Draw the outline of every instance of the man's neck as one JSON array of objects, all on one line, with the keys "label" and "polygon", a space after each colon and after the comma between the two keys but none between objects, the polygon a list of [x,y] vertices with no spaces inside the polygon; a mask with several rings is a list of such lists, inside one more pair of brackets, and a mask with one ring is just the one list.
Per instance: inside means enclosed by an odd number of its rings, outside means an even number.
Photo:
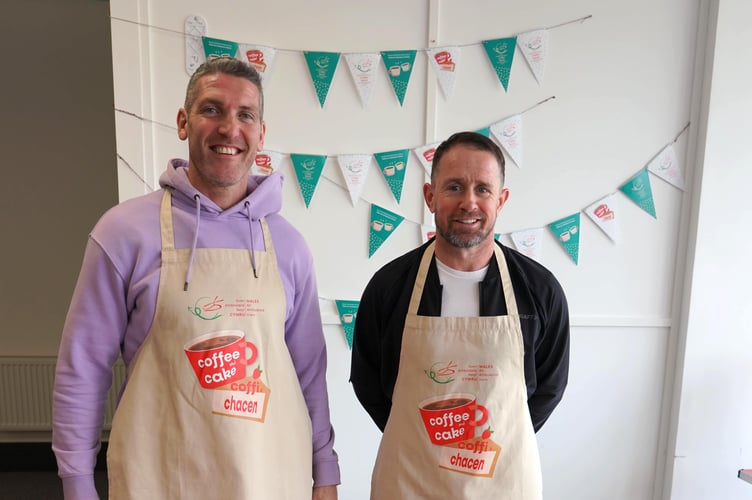
[{"label": "man's neck", "polygon": [[485,241],[478,245],[468,248],[460,248],[452,245],[438,236],[437,235],[435,250],[435,256],[444,264],[455,270],[467,272],[468,271],[475,271],[486,267],[494,253],[494,247],[495,243],[493,239]]}]

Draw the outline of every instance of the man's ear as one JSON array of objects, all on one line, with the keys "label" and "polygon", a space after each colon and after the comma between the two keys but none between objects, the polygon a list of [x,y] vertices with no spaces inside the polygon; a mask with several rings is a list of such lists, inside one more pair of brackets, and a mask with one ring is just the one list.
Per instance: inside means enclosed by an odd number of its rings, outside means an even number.
[{"label": "man's ear", "polygon": [[425,183],[423,187],[424,200],[427,206],[431,213],[435,213],[434,202],[434,195],[431,183]]},{"label": "man's ear", "polygon": [[500,212],[504,205],[507,201],[509,197],[510,191],[506,188],[502,188],[501,192],[500,193],[498,201],[497,214]]},{"label": "man's ear", "polygon": [[184,108],[179,108],[177,116],[177,125],[178,135],[179,139],[183,141],[187,139],[188,135],[186,127],[187,125],[187,114]]}]

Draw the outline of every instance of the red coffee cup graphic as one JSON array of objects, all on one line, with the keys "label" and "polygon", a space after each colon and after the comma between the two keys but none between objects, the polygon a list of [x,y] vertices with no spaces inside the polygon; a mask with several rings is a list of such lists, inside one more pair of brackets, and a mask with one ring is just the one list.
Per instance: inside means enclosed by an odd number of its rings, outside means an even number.
[{"label": "red coffee cup graphic", "polygon": [[450,52],[446,51],[442,51],[435,54],[435,59],[438,64],[444,64],[450,62],[451,62],[451,56]]},{"label": "red coffee cup graphic", "polygon": [[250,50],[246,51],[246,56],[248,61],[253,63],[254,62],[263,62],[264,60],[264,55],[262,51],[260,50],[252,49],[254,50]]},{"label": "red coffee cup graphic", "polygon": [[[258,351],[253,343],[245,341],[245,333],[239,330],[222,330],[208,333],[195,338],[190,341],[185,345],[184,350],[192,366],[201,386],[208,389],[213,389],[229,383],[244,379],[246,375],[246,366],[253,363],[257,359]],[[246,356],[246,348],[250,348],[250,356]]]},{"label": "red coffee cup graphic", "polygon": [[430,148],[430,149],[424,152],[423,155],[427,162],[432,162],[435,154],[435,148]]},{"label": "red coffee cup graphic", "polygon": [[432,443],[439,445],[445,445],[474,438],[476,427],[484,424],[488,418],[488,413],[485,407],[476,403],[476,398],[473,394],[457,393],[432,397],[420,403],[419,408],[424,425]]},{"label": "red coffee cup graphic", "polygon": [[270,156],[266,154],[262,153],[260,153],[255,157],[255,164],[261,167],[266,166],[271,166],[272,161]]}]

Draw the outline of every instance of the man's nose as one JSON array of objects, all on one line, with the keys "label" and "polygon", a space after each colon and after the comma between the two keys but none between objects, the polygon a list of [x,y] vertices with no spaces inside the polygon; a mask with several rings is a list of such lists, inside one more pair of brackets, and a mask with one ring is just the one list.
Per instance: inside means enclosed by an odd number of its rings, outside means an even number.
[{"label": "man's nose", "polygon": [[223,135],[231,137],[237,135],[239,128],[239,122],[236,117],[230,114],[226,114],[222,119],[218,128],[218,131]]},{"label": "man's nose", "polygon": [[461,207],[465,209],[471,209],[477,207],[477,194],[471,189],[467,189],[463,194],[461,200]]}]

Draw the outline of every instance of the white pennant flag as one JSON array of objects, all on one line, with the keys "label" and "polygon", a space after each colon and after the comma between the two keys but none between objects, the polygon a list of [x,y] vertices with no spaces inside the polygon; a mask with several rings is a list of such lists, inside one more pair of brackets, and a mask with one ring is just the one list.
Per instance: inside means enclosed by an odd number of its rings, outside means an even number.
[{"label": "white pennant flag", "polygon": [[545,28],[520,34],[517,37],[517,43],[531,70],[537,82],[542,83],[545,67],[548,43],[548,32]]},{"label": "white pennant flag", "polygon": [[449,99],[452,95],[457,73],[457,67],[459,63],[461,52],[460,48],[456,46],[450,47],[440,47],[429,49],[428,54],[429,59],[434,70],[445,98]]},{"label": "white pennant flag", "polygon": [[587,207],[584,211],[607,236],[614,242],[618,242],[620,235],[618,219],[618,199],[615,193],[611,193]]},{"label": "white pennant flag", "polygon": [[542,255],[542,241],[544,232],[543,228],[533,228],[510,233],[510,237],[517,250],[523,254],[539,262],[541,261]]},{"label": "white pennant flag", "polygon": [[522,116],[518,114],[494,124],[490,126],[490,130],[501,146],[511,158],[518,167],[522,167],[523,146],[522,133]]},{"label": "white pennant flag", "polygon": [[253,66],[258,72],[262,80],[262,84],[266,83],[271,72],[276,54],[276,49],[267,46],[246,44],[240,44],[238,47],[237,58]]},{"label": "white pennant flag", "polygon": [[413,149],[421,164],[430,178],[433,159],[436,149],[441,142],[434,142],[436,143],[429,144]]},{"label": "white pennant flag", "polygon": [[268,175],[280,169],[282,160],[285,155],[279,152],[267,150],[257,152],[251,171],[251,175]]},{"label": "white pennant flag", "polygon": [[355,206],[363,191],[371,162],[372,155],[367,154],[361,154],[357,155],[338,155],[337,159],[349,192],[353,206]]},{"label": "white pennant flag", "polygon": [[379,62],[381,57],[379,53],[350,53],[344,55],[355,85],[359,94],[363,107],[367,107],[371,97],[377,71],[380,66]]},{"label": "white pennant flag", "polygon": [[672,143],[665,147],[656,157],[652,159],[648,165],[648,170],[681,190],[685,190],[684,181],[681,165],[680,165],[674,148]]}]

